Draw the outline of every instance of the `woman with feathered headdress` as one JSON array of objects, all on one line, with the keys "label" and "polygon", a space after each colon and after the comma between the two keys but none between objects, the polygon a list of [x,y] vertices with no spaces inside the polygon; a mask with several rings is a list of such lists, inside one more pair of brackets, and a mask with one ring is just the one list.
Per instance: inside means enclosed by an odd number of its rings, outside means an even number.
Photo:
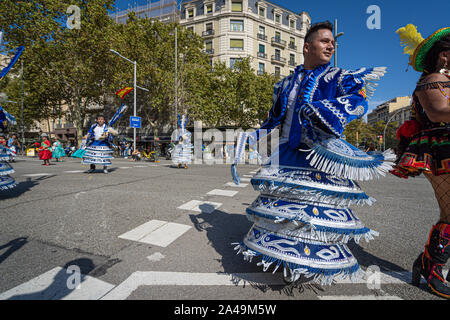
[{"label": "woman with feathered headdress", "polygon": [[[406,54],[410,55],[409,63],[416,70],[423,73],[413,93],[412,120],[406,122],[398,129],[397,136],[400,141],[398,148],[396,166],[392,174],[405,178],[417,176],[423,173],[432,184],[440,209],[440,218],[437,224],[432,227],[425,249],[414,262],[413,271],[413,284],[419,286],[421,275],[427,280],[428,286],[433,293],[445,298],[450,298],[450,288],[442,273],[442,268],[450,257],[450,27],[439,29],[426,39],[422,38],[414,25],[410,24],[397,30]],[[450,281],[450,273],[446,280]]]}]

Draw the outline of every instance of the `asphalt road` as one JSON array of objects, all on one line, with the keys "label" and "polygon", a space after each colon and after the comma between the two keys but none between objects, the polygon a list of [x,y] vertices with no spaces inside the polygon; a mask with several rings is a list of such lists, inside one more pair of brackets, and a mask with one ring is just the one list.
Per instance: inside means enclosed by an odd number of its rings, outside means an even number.
[{"label": "asphalt road", "polygon": [[[227,185],[231,180],[228,165],[194,165],[187,169],[178,169],[165,160],[159,163],[133,162],[123,159],[114,159],[110,174],[99,172],[89,175],[79,161],[71,159],[45,167],[36,159],[18,159],[13,165],[16,171],[13,175],[19,184],[16,189],[0,193],[0,299],[85,299],[222,300],[273,300],[372,299],[441,300],[428,292],[424,283],[418,288],[409,284],[412,262],[423,249],[430,228],[438,219],[438,207],[428,181],[422,177],[404,180],[391,176],[360,184],[367,194],[378,200],[370,207],[353,207],[354,211],[366,225],[381,234],[374,241],[349,244],[363,270],[376,266],[381,270],[381,286],[369,288],[365,281],[355,284],[340,282],[326,287],[303,281],[292,286],[283,285],[281,272],[263,273],[261,267],[245,261],[233,251],[232,243],[241,241],[251,225],[245,215],[245,209],[259,195],[250,186],[238,187]],[[157,240],[168,239],[164,245],[156,243],[150,238],[145,242],[135,234],[156,223],[164,230]],[[72,266],[78,266],[81,276],[79,289],[67,288]],[[254,165],[240,165],[239,170],[241,177],[252,174],[258,167]],[[216,189],[219,194],[207,194]],[[201,201],[200,210],[194,209]]]}]

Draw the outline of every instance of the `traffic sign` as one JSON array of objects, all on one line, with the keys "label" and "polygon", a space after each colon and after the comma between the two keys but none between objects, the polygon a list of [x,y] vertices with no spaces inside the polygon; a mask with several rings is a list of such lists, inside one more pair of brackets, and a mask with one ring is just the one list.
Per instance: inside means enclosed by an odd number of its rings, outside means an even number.
[{"label": "traffic sign", "polygon": [[130,116],[130,127],[133,128],[141,128],[141,117]]}]

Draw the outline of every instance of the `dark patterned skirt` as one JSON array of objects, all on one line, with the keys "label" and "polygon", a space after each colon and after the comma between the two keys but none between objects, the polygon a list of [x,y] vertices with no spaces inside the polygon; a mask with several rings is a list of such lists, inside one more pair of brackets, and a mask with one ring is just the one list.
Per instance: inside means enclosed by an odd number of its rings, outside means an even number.
[{"label": "dark patterned skirt", "polygon": [[400,177],[405,178],[417,176],[424,172],[431,173],[436,176],[446,174],[450,174],[450,124],[447,125],[421,131],[421,132],[413,136],[398,158],[396,165],[391,172],[393,174]]}]

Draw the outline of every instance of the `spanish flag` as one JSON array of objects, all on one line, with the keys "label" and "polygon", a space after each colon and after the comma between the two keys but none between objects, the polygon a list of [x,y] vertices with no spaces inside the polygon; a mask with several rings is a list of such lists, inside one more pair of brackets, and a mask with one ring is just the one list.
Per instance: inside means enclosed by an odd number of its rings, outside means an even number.
[{"label": "spanish flag", "polygon": [[122,99],[124,99],[125,96],[133,90],[133,87],[126,87],[116,92],[115,94],[118,96]]}]

